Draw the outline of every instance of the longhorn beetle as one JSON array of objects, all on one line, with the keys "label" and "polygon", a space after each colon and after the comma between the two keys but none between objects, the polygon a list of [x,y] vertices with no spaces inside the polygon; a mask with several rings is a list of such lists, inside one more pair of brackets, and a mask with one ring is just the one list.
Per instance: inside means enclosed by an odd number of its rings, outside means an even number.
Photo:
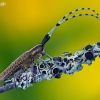
[{"label": "longhorn beetle", "polygon": [[[76,17],[81,16],[92,16],[99,19],[100,21],[100,17],[99,15],[94,9],[90,8],[78,8],[80,9],[76,9],[70,12],[64,16],[63,17],[51,30],[48,34],[46,34],[41,43],[37,45],[31,49],[27,51],[20,56],[6,68],[0,75],[0,81],[2,81],[8,78],[12,75],[15,75],[13,74],[22,68],[22,67],[26,68],[32,63],[34,59],[40,59],[38,58],[42,56],[41,55],[45,54],[46,55],[44,51],[44,47],[45,45],[52,35],[52,34],[56,28],[62,24],[64,22]],[[78,14],[68,17],[70,15],[74,13],[75,12],[79,11],[80,10],[89,10],[93,11],[96,15],[92,14]]]}]

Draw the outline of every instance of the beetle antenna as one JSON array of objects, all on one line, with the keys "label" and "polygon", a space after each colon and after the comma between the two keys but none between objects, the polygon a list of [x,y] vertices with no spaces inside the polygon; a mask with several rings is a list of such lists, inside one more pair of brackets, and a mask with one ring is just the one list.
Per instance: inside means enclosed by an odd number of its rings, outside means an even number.
[{"label": "beetle antenna", "polygon": [[[49,40],[56,28],[62,24],[64,22],[76,17],[81,16],[92,16],[99,19],[100,21],[100,16],[99,15],[94,9],[90,8],[78,8],[80,9],[76,9],[70,12],[64,16],[63,17],[52,29],[47,33],[49,34],[46,34],[41,43],[42,45],[46,45],[44,44]],[[78,14],[68,17],[70,15],[74,13],[75,12],[80,11],[81,10],[89,10],[93,11],[96,15],[92,14]]]}]

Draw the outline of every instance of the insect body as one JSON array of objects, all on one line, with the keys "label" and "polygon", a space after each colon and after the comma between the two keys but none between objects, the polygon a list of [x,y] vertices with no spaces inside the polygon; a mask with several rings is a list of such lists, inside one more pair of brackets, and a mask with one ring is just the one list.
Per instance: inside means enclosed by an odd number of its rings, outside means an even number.
[{"label": "insect body", "polygon": [[40,44],[34,47],[28,51],[24,53],[13,62],[0,74],[0,81],[1,81],[7,78],[11,75],[18,69],[22,67],[26,67],[30,65],[32,63],[32,59],[33,60],[38,57],[41,56],[39,55],[43,53],[43,46],[44,45]]},{"label": "insect body", "polygon": [[[55,28],[51,29],[51,31],[43,38],[42,42],[28,51],[24,53],[13,62],[0,74],[0,81],[2,81],[8,78],[20,69],[21,69],[21,67],[27,68],[28,67],[32,64],[33,60],[37,58],[38,59],[41,55],[42,54],[44,53],[45,55],[44,50],[44,46],[48,40],[49,40],[52,35],[52,34],[56,28],[62,24],[63,22],[67,21],[72,18],[74,18],[78,16],[92,16],[96,18],[100,19],[99,14],[94,10],[90,8],[81,8],[74,10],[71,12],[70,12],[63,17],[54,27]],[[79,11],[80,10],[90,10],[96,13],[96,15],[92,14],[79,14],[68,17],[68,16],[77,11]]]}]

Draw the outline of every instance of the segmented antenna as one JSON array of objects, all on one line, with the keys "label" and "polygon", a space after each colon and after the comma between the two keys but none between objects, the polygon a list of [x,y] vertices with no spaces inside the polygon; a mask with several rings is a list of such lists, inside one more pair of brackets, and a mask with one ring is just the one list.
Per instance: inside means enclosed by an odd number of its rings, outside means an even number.
[{"label": "segmented antenna", "polygon": [[[76,17],[81,16],[92,16],[99,19],[100,21],[100,16],[99,15],[94,9],[90,8],[78,8],[80,9],[76,9],[70,12],[64,16],[63,17],[51,30],[47,35],[46,33],[46,35],[43,39],[41,44],[43,44],[43,45],[49,40],[52,35],[52,34],[58,26],[59,26],[64,22]],[[92,14],[78,14],[68,17],[70,15],[74,13],[75,12],[80,11],[81,10],[90,10],[94,12],[95,12],[96,15]]]},{"label": "segmented antenna", "polygon": [[93,12],[97,15],[99,15],[97,11],[91,8],[79,8],[77,9],[76,9],[70,12],[63,17],[64,20],[67,16],[68,16],[78,11],[85,10],[91,10]]}]

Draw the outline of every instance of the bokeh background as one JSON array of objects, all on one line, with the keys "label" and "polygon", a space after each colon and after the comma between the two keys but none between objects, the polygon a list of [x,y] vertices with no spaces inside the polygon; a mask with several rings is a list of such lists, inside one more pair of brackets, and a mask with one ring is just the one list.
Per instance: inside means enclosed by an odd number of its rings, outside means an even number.
[{"label": "bokeh background", "polygon": [[[0,0],[0,2],[6,2],[6,6],[0,7],[0,73],[13,61],[20,55],[27,50],[41,42],[41,41],[45,34],[47,34],[60,19],[67,13],[77,8],[84,7],[89,7],[95,9],[99,14],[100,12],[100,0]],[[0,94],[0,100],[100,100],[100,58],[97,58],[93,63],[91,66],[86,65],[82,65],[84,66],[83,70],[79,72],[74,72],[76,73],[72,76],[66,75],[64,73],[60,79],[52,79],[51,81],[47,81],[45,80],[39,83],[37,83],[32,87],[27,88],[29,89],[24,90],[20,89],[16,90],[13,90]],[[78,50],[80,50],[85,46],[88,44],[93,44],[99,41],[100,41],[100,21],[97,19],[93,17],[78,17],[76,18],[71,20],[65,23],[58,28],[53,35],[50,41],[46,44],[45,49],[46,53],[52,56],[60,56],[63,52],[68,51],[73,53]],[[77,13],[92,13],[94,12],[88,11],[81,11]]]}]

